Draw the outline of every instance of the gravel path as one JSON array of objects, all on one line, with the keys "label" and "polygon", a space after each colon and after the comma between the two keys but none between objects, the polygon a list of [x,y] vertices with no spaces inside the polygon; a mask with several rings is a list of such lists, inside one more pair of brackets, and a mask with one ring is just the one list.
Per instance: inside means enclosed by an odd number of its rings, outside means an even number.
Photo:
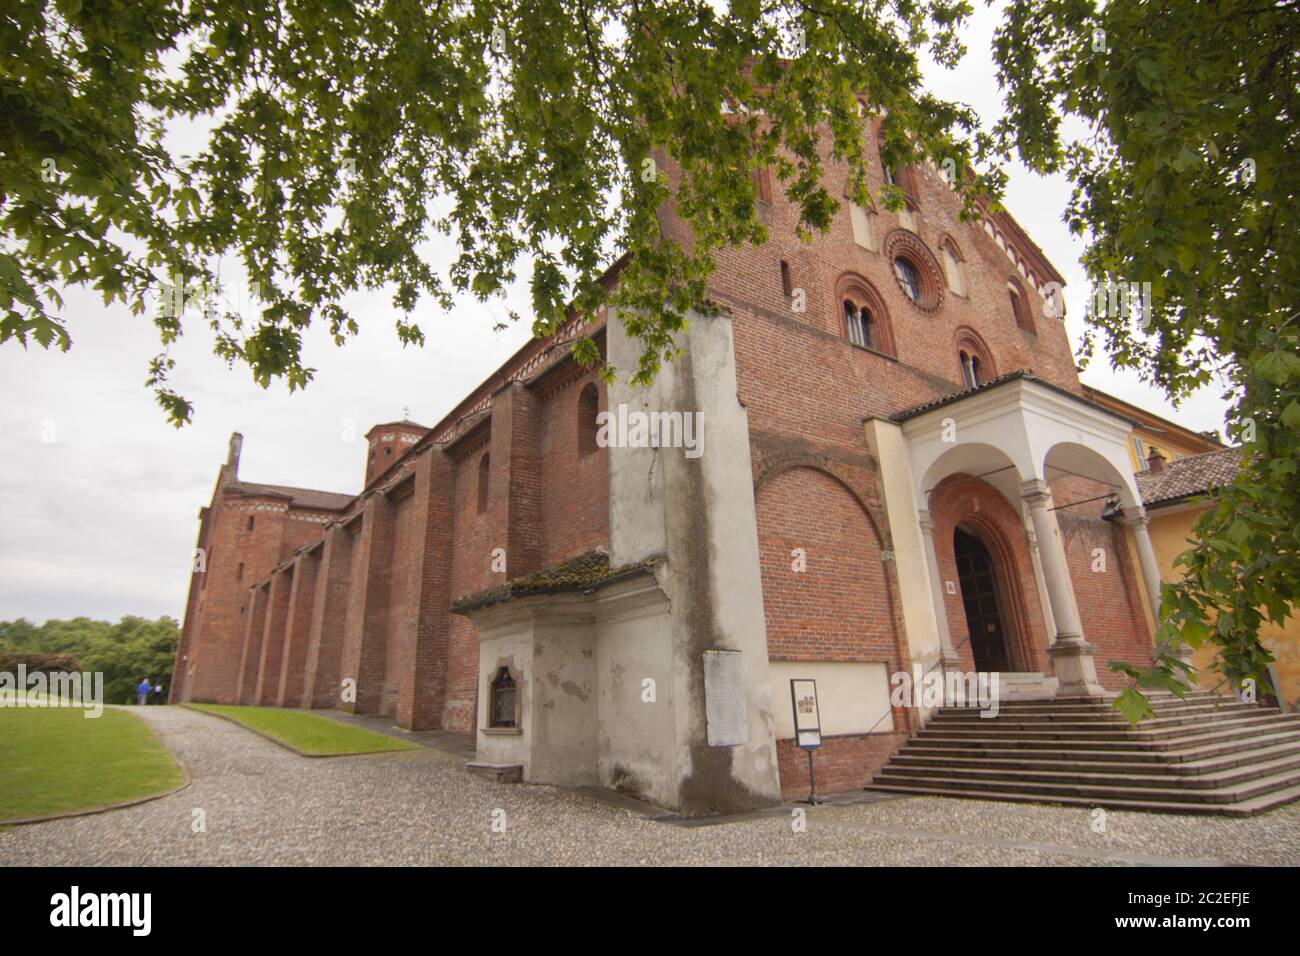
[{"label": "gravel path", "polygon": [[[806,832],[794,832],[789,813],[715,826],[677,827],[552,787],[493,784],[468,774],[457,757],[430,748],[369,756],[303,759],[231,723],[184,709],[159,707],[138,710],[193,773],[194,784],[179,793],[139,806],[97,815],[18,827],[0,833],[0,865],[321,864],[543,865],[622,864],[1070,865],[1170,863],[1300,864],[1300,804],[1247,820],[1110,812],[1104,833],[1093,833],[1088,810],[917,797],[808,811]],[[194,810],[204,810],[206,832],[193,832]],[[505,832],[493,831],[494,811],[504,811]]]}]

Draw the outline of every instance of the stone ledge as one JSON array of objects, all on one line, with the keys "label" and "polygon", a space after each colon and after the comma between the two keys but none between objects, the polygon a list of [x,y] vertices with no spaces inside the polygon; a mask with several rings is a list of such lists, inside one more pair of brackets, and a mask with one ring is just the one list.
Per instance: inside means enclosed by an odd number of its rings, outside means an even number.
[{"label": "stone ledge", "polygon": [[488,780],[499,783],[521,783],[523,778],[523,767],[519,764],[495,764],[479,762],[471,762],[466,764],[466,769],[471,773]]}]

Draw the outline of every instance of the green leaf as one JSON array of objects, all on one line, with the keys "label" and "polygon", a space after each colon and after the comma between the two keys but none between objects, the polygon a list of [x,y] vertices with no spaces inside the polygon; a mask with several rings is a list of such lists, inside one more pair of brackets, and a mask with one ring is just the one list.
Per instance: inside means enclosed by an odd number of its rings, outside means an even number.
[{"label": "green leaf", "polygon": [[1130,687],[1121,691],[1111,705],[1117,710],[1134,726],[1144,719],[1155,716],[1145,696],[1140,693],[1136,688]]}]

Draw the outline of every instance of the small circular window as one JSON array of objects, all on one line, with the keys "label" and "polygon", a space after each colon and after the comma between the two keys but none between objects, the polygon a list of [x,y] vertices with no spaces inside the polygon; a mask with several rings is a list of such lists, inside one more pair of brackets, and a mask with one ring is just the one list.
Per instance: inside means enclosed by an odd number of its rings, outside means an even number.
[{"label": "small circular window", "polygon": [[939,308],[942,302],[944,284],[939,266],[933,255],[917,235],[909,230],[900,228],[892,231],[885,239],[885,249],[893,268],[895,278],[903,294],[918,308],[925,311],[933,311]]}]

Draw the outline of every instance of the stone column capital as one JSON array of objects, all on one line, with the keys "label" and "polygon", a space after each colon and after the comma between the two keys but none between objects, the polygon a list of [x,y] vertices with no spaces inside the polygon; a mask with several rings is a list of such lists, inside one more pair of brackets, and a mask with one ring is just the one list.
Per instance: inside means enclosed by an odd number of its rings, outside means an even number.
[{"label": "stone column capital", "polygon": [[918,523],[924,536],[931,536],[934,526],[933,518],[927,509],[918,509]]},{"label": "stone column capital", "polygon": [[1020,487],[1022,499],[1032,508],[1036,506],[1045,507],[1052,499],[1051,491],[1047,481],[1040,479],[1033,479],[1022,482]]},{"label": "stone column capital", "polygon": [[1146,527],[1149,523],[1149,517],[1145,508],[1141,504],[1137,506],[1123,509],[1121,519],[1122,523],[1128,526],[1139,526]]}]

